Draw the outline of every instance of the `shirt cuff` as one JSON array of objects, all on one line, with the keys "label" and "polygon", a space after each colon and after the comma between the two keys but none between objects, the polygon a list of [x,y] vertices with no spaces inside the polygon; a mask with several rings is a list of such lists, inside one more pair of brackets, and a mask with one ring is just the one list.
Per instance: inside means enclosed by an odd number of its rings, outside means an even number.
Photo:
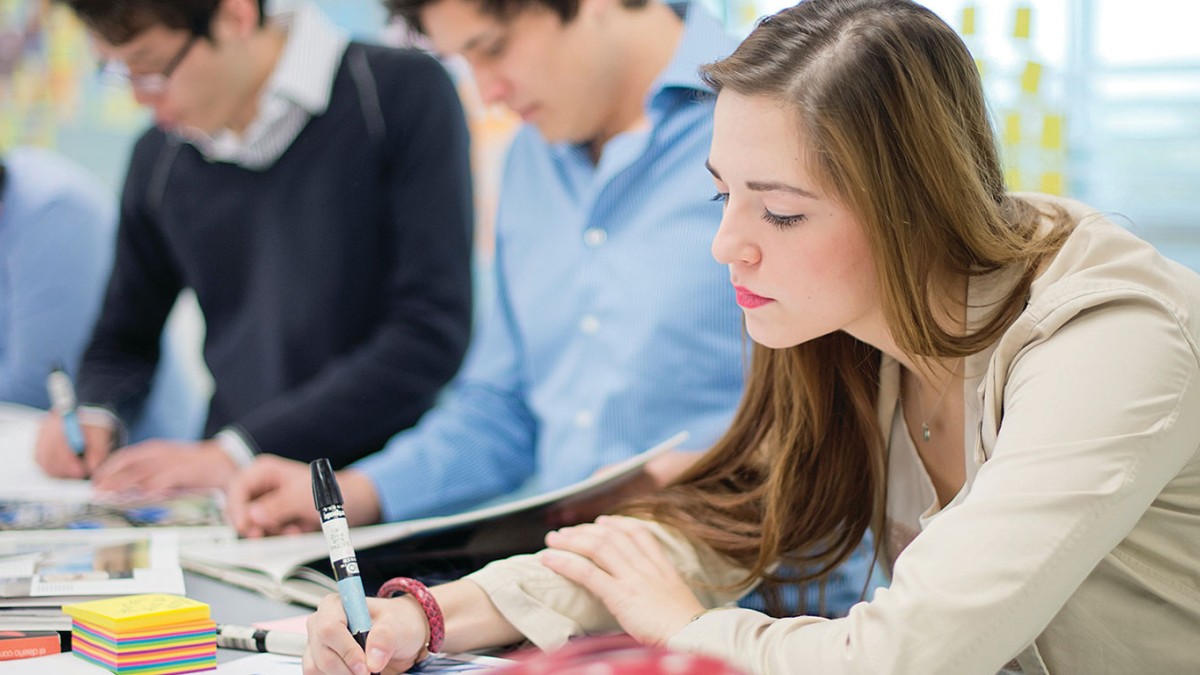
[{"label": "shirt cuff", "polygon": [[77,409],[80,422],[89,426],[101,427],[112,432],[113,448],[122,448],[128,443],[128,429],[119,416],[113,411],[105,407],[94,405],[84,405]]},{"label": "shirt cuff", "polygon": [[233,428],[228,427],[218,432],[214,438],[237,468],[241,469],[252,464],[256,455],[243,435]]},{"label": "shirt cuff", "polygon": [[114,412],[106,408],[99,406],[79,406],[78,411],[80,422],[93,426],[101,427],[111,430],[117,429],[121,424],[120,420]]}]

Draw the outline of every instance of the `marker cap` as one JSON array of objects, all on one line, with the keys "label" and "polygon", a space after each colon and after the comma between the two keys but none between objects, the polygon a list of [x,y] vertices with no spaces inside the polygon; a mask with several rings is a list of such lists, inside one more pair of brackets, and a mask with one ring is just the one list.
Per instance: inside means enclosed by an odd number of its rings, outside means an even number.
[{"label": "marker cap", "polygon": [[318,512],[330,506],[343,504],[343,498],[334,472],[328,458],[320,458],[310,463],[314,504]]}]

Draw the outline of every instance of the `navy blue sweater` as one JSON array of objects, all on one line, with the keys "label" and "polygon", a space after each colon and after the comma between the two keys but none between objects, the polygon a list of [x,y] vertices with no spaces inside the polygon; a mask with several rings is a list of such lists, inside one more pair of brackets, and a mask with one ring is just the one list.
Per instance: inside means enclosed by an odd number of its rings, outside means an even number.
[{"label": "navy blue sweater", "polygon": [[164,320],[183,287],[194,289],[206,323],[204,357],[215,381],[205,434],[232,425],[259,450],[305,461],[326,455],[339,467],[381,448],[389,436],[415,423],[459,366],[469,338],[472,201],[465,120],[454,87],[441,66],[423,54],[351,43],[337,73],[328,112],[311,120],[278,161],[263,172],[206,160],[194,147],[152,128],[136,144],[125,185],[115,262],[103,309],[81,368],[78,385],[80,401],[111,407],[123,416],[136,414],[150,384]]}]

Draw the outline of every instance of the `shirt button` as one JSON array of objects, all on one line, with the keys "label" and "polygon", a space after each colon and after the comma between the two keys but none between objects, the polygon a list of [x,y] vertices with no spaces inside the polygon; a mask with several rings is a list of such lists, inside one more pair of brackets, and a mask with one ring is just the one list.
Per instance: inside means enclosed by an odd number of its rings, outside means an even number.
[{"label": "shirt button", "polygon": [[605,230],[598,228],[590,228],[584,231],[584,242],[589,247],[597,247],[605,243],[607,238],[607,234]]},{"label": "shirt button", "polygon": [[594,335],[599,332],[600,324],[598,318],[592,315],[586,315],[579,321],[579,330],[585,335]]},{"label": "shirt button", "polygon": [[586,410],[579,410],[574,417],[574,422],[577,427],[582,428],[588,428],[592,426],[594,420],[591,412]]}]

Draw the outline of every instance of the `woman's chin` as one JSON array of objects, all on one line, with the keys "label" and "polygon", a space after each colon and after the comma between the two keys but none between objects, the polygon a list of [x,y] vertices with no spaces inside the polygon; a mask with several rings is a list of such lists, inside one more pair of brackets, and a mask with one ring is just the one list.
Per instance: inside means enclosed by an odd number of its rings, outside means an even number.
[{"label": "woman's chin", "polygon": [[769,327],[759,326],[754,326],[749,320],[746,327],[749,337],[756,343],[762,346],[772,349],[785,349],[798,345],[804,341],[795,336],[779,330],[773,330]]}]

